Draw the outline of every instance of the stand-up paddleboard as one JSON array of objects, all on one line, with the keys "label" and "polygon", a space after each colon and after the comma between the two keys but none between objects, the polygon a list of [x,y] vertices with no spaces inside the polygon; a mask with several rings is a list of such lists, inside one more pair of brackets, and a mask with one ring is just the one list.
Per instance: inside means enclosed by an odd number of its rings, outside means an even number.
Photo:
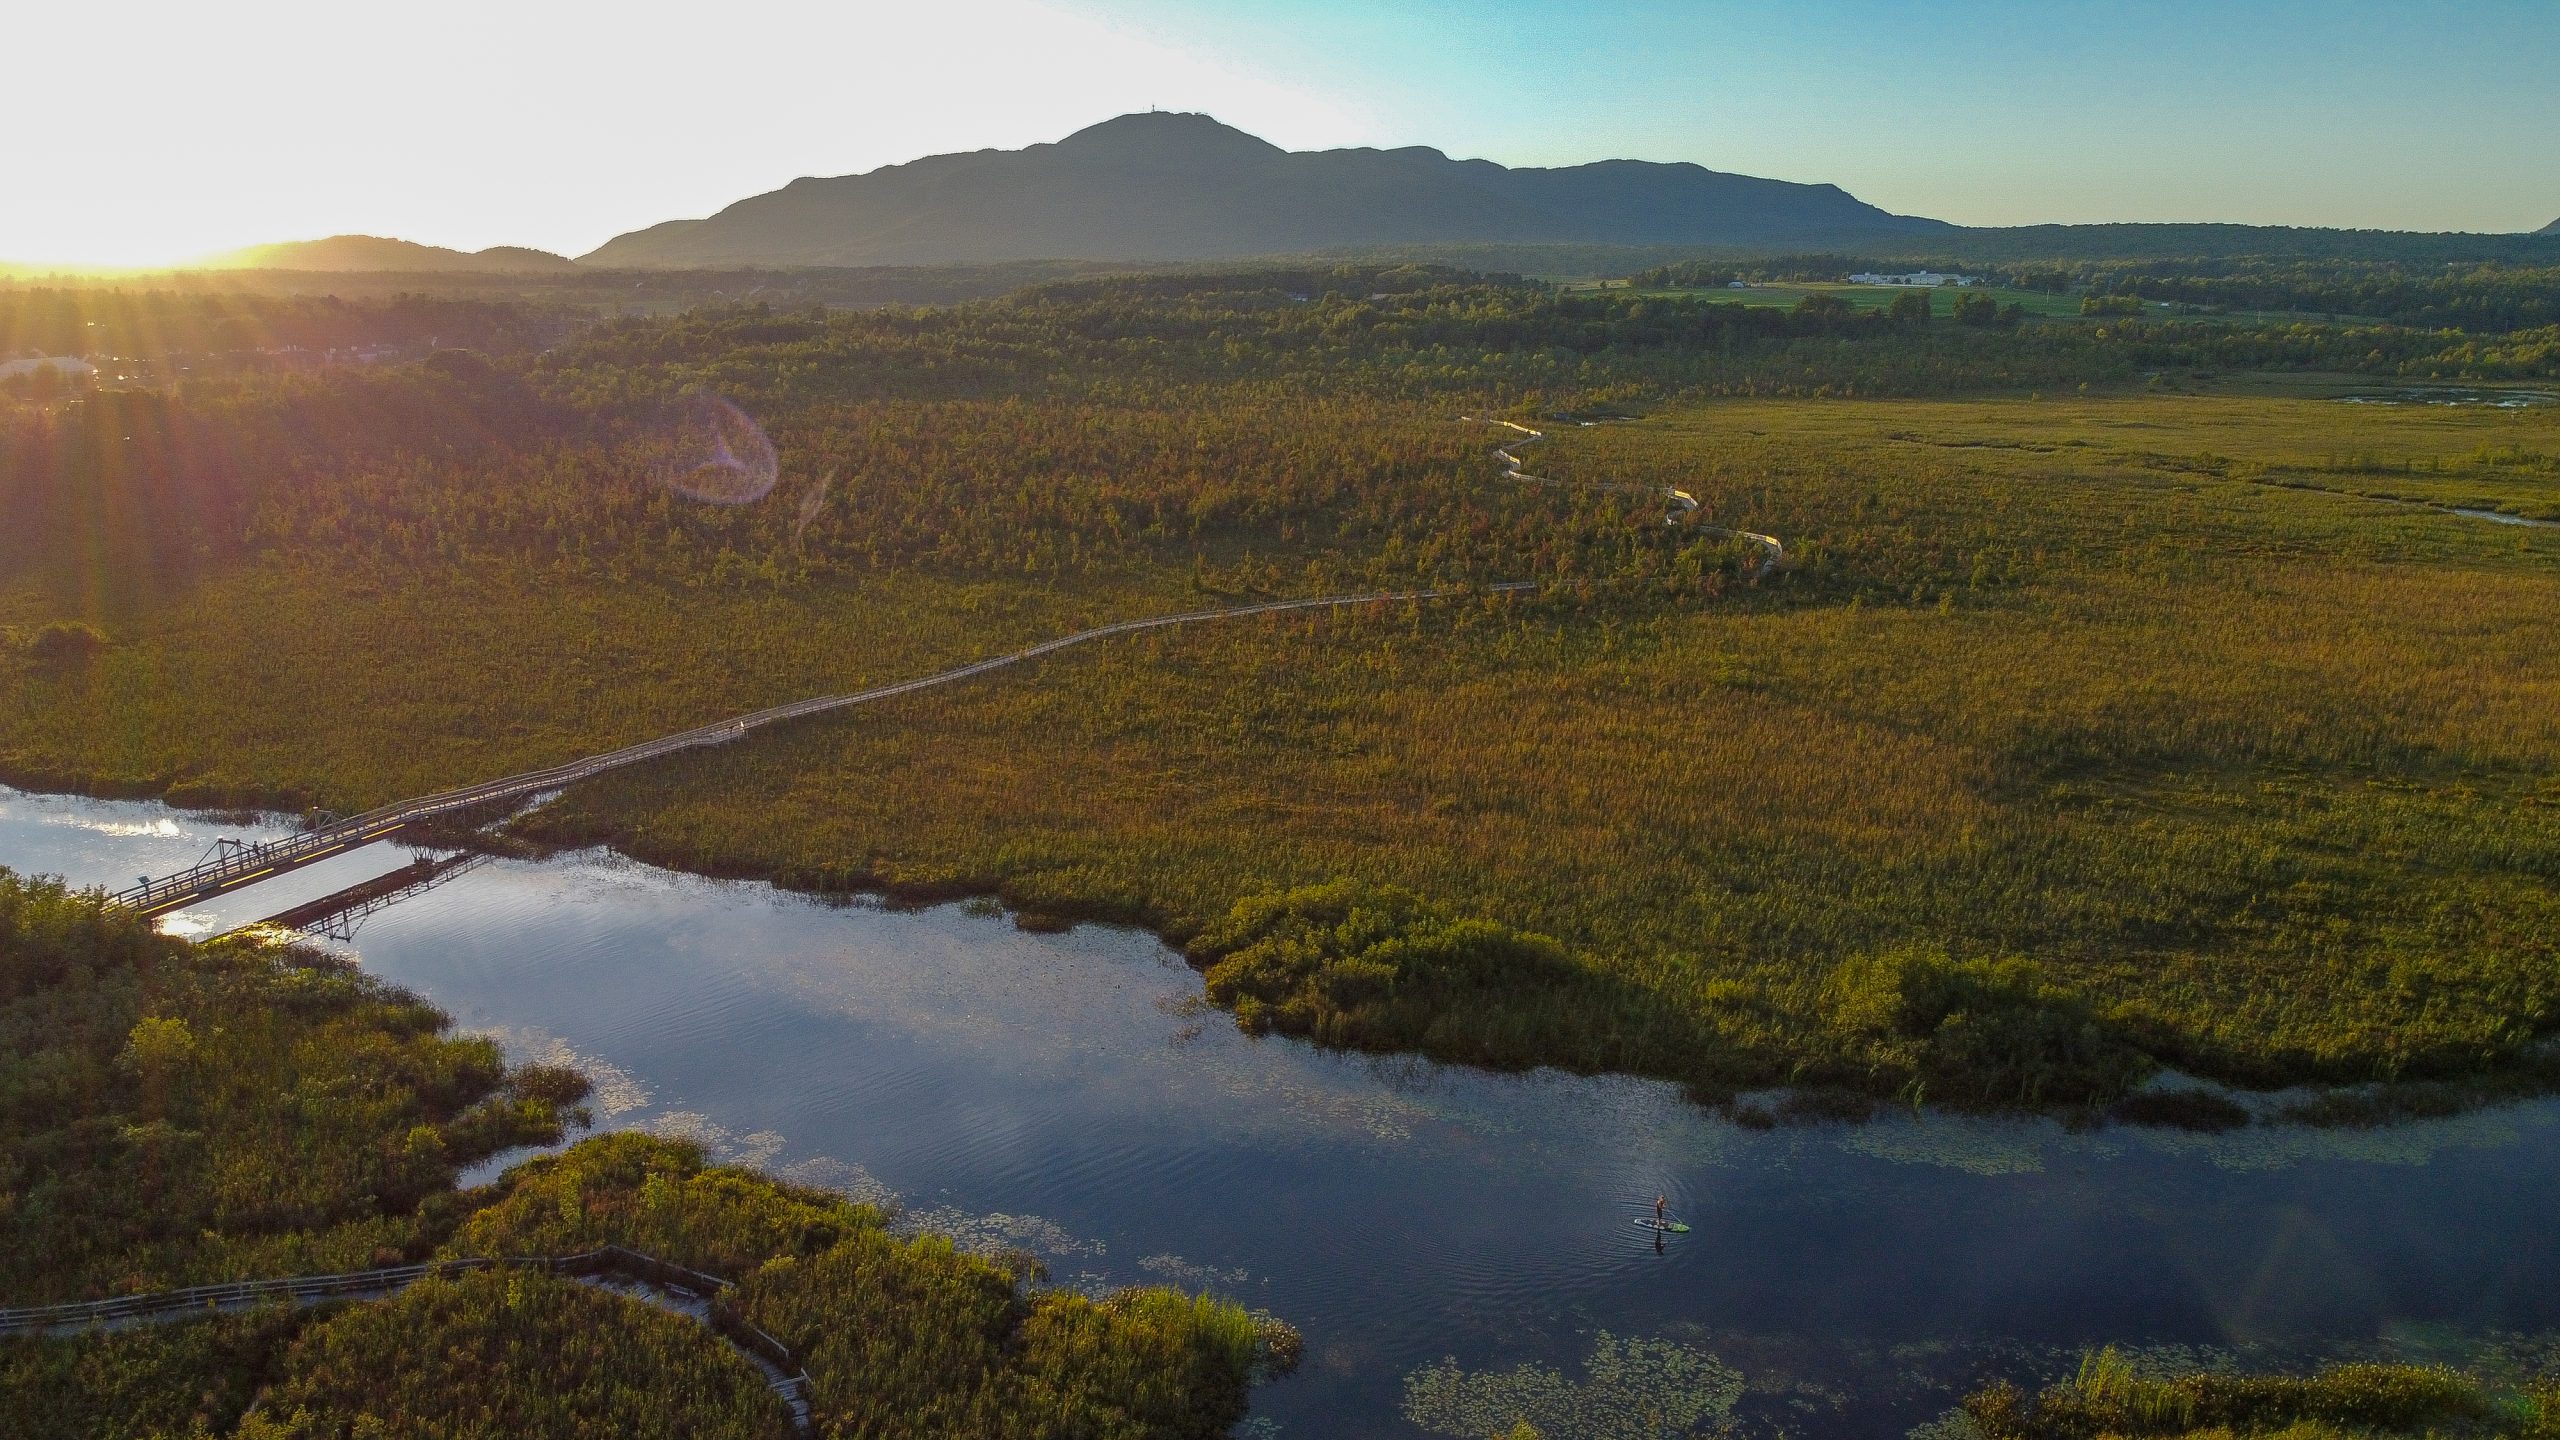
[{"label": "stand-up paddleboard", "polygon": [[1636,1217],[1633,1223],[1641,1228],[1669,1233],[1690,1233],[1691,1227],[1684,1222],[1656,1220],[1650,1217]]}]

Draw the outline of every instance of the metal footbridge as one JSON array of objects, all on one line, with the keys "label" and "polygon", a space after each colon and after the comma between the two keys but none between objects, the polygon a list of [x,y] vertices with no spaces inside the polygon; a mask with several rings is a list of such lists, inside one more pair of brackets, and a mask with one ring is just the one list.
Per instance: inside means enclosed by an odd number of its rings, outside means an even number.
[{"label": "metal footbridge", "polygon": [[767,725],[892,698],[968,679],[1093,641],[1144,630],[1277,613],[1529,591],[1539,588],[1539,581],[1519,581],[1479,587],[1460,586],[1279,601],[1117,622],[915,679],[856,692],[799,700],[582,759],[392,804],[267,842],[222,841],[208,858],[183,872],[150,878],[106,897],[108,904],[148,917],[170,912],[396,835],[422,822],[469,809],[554,792],[604,772],[686,750],[729,743]]}]

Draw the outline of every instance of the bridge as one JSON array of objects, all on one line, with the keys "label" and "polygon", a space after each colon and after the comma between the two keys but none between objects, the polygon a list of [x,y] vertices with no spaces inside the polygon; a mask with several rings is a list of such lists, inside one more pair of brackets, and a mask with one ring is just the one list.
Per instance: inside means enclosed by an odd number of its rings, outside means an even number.
[{"label": "bridge", "polygon": [[494,858],[486,852],[470,851],[445,856],[419,855],[407,866],[287,909],[213,938],[223,938],[246,931],[269,930],[291,931],[310,937],[352,943],[357,929],[374,914],[477,868]]},{"label": "bridge", "polygon": [[1519,581],[1479,587],[1459,586],[1278,601],[1116,622],[915,679],[850,693],[803,699],[581,759],[392,804],[271,841],[222,841],[208,859],[173,875],[150,877],[106,897],[108,904],[147,917],[168,913],[395,835],[415,824],[459,811],[553,792],[608,771],[690,749],[726,744],[764,726],[887,699],[965,680],[1093,641],[1146,630],[1277,613],[1533,591],[1541,582]]}]

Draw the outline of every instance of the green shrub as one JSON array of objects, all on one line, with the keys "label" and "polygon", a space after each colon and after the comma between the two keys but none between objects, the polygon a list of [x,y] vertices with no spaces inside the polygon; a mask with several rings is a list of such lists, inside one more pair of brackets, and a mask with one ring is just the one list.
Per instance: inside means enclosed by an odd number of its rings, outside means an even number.
[{"label": "green shrub", "polygon": [[425,1440],[567,1440],[790,1440],[789,1410],[757,1368],[705,1325],[645,1302],[535,1271],[500,1270],[422,1281],[390,1300],[352,1308],[306,1331],[287,1353],[259,1414],[240,1427],[239,1440],[350,1440],[397,1436]]},{"label": "green shrub", "polygon": [[825,1192],[790,1186],[751,1171],[706,1165],[698,1146],[632,1131],[588,1138],[558,1154],[535,1157],[502,1175],[484,1204],[463,1223],[448,1249],[457,1254],[492,1256],[559,1254],[618,1244],[673,1263],[728,1277],[740,1276],[776,1256],[818,1254],[849,1234],[879,1225],[878,1213]]},{"label": "green shrub", "polygon": [[190,1435],[226,1435],[270,1378],[287,1344],[314,1318],[314,1312],[280,1307],[111,1332],[0,1339],[0,1412],[11,1440],[161,1440]]},{"label": "green shrub", "polygon": [[2522,1407],[2499,1405],[2483,1382],[2443,1367],[2364,1363],[2333,1365],[2308,1376],[2190,1373],[2156,1377],[2143,1375],[2112,1347],[2084,1358],[2079,1375],[2028,1400],[2014,1385],[1995,1385],[1967,1399],[1966,1410],[1990,1440],[2089,1440],[2101,1436],[2182,1436],[2207,1432],[2247,1436],[2272,1436],[2292,1433],[2396,1435],[2432,1434],[2450,1428],[2483,1427],[2493,1434],[2522,1437],[2542,1420],[2530,1397]]},{"label": "green shrub", "polygon": [[1232,1304],[1153,1289],[1126,1291],[1099,1301],[1057,1291],[1024,1297],[1012,1273],[933,1236],[903,1241],[873,1231],[852,1237],[820,1256],[776,1261],[742,1283],[737,1304],[749,1319],[804,1350],[825,1435],[883,1440],[1032,1440],[1036,1437],[1089,1435],[1151,1440],[1205,1440],[1222,1435],[1245,1414],[1247,1392],[1266,1347],[1254,1320]]},{"label": "green shrub", "polygon": [[164,1288],[216,1280],[351,1269],[430,1248],[438,1220],[420,1203],[449,1188],[458,1169],[511,1145],[557,1138],[560,1123],[551,1104],[501,1094],[506,1071],[489,1041],[448,1037],[439,1012],[346,966],[304,964],[257,944],[188,945],[88,896],[0,872],[0,1156],[0,1295],[17,1304]]},{"label": "green shrub", "polygon": [[2157,1067],[2154,1060],[2080,996],[2048,980],[2034,963],[2019,958],[1954,960],[1938,949],[1918,947],[1851,959],[1833,971],[1823,997],[1835,1028],[1855,1040],[1879,1071],[1909,1071],[1932,1097],[1962,1103],[2020,1103],[2032,1105],[2110,1098],[2121,1094]]},{"label": "green shrub", "polygon": [[1570,996],[1592,979],[1555,941],[1485,920],[1449,920],[1403,890],[1339,881],[1243,900],[1191,941],[1187,953],[1205,968],[1209,998],[1235,1009],[1244,1028],[1307,1035],[1327,1043],[1378,1048],[1412,1047],[1488,1063],[1531,1063],[1529,1054],[1510,1054],[1499,1039],[1471,1026],[1490,1006],[1513,1012]]},{"label": "green shrub", "polygon": [[108,645],[107,637],[96,628],[83,622],[57,622],[42,625],[28,640],[25,647],[28,657],[39,665],[54,669],[75,669],[85,665]]}]

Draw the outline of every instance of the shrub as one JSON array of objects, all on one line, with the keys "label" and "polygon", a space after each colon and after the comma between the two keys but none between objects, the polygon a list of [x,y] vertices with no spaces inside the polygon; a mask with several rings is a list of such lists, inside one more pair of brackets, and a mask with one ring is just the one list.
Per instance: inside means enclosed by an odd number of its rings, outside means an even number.
[{"label": "shrub", "polygon": [[60,886],[0,873],[0,1056],[0,1261],[0,1295],[17,1304],[245,1277],[357,1268],[383,1250],[420,1254],[432,1246],[435,1221],[418,1203],[450,1187],[456,1170],[508,1146],[558,1137],[556,1113],[543,1102],[501,1096],[504,1069],[488,1041],[447,1037],[440,1013],[351,969],[297,965],[289,955],[244,942],[199,947],[156,933],[148,922]]},{"label": "shrub", "polygon": [[2501,1408],[2478,1381],[2443,1367],[2364,1363],[2329,1366],[2309,1376],[2192,1373],[2161,1377],[2145,1376],[2112,1347],[2085,1357],[2076,1378],[2045,1390],[2030,1402],[2015,1386],[2000,1383],[1969,1397],[1964,1408],[1990,1440],[2087,1440],[2100,1436],[2177,1436],[2206,1431],[2254,1437],[2296,1430],[2404,1434],[2499,1421],[2505,1433],[2529,1434],[2538,1414],[2529,1398],[2522,1409]]},{"label": "shrub", "polygon": [[615,1243],[687,1267],[729,1277],[740,1276],[776,1256],[817,1254],[850,1233],[879,1225],[878,1213],[829,1193],[790,1186],[747,1170],[707,1166],[697,1146],[632,1131],[589,1138],[558,1154],[533,1158],[502,1176],[493,1199],[464,1223],[450,1247],[457,1253],[492,1256],[567,1253]]},{"label": "shrub", "polygon": [[0,1416],[7,1416],[10,1440],[163,1440],[164,1436],[227,1435],[271,1375],[284,1348],[313,1318],[313,1311],[280,1307],[113,1332],[0,1339]]},{"label": "shrub", "polygon": [[85,665],[108,645],[105,635],[86,623],[57,621],[42,626],[25,644],[28,658],[50,669],[74,669]]},{"label": "shrub", "polygon": [[2048,981],[2032,962],[2018,958],[1955,960],[1939,949],[1917,947],[1850,959],[1833,971],[1823,996],[1830,1020],[1848,1036],[1862,1039],[1871,1063],[1881,1069],[1907,1069],[1932,1097],[1964,1103],[2062,1103],[2118,1097],[2156,1067],[2151,1057],[2080,996]]},{"label": "shrub", "polygon": [[333,1440],[395,1434],[427,1440],[563,1440],[608,1435],[627,1440],[786,1440],[792,1433],[788,1411],[756,1366],[700,1323],[635,1299],[536,1272],[516,1269],[421,1281],[391,1300],[354,1308],[309,1330],[289,1351],[259,1413],[241,1427],[238,1440]]},{"label": "shrub", "polygon": [[1412,1046],[1479,1061],[1525,1063],[1527,1056],[1507,1053],[1498,1040],[1470,1026],[1470,1006],[1530,1007],[1588,984],[1589,974],[1553,940],[1484,920],[1451,920],[1402,890],[1340,881],[1245,899],[1191,942],[1187,953],[1204,967],[1211,1000],[1235,1008],[1243,1028],[1307,1035],[1329,1043],[1369,1047]]}]

